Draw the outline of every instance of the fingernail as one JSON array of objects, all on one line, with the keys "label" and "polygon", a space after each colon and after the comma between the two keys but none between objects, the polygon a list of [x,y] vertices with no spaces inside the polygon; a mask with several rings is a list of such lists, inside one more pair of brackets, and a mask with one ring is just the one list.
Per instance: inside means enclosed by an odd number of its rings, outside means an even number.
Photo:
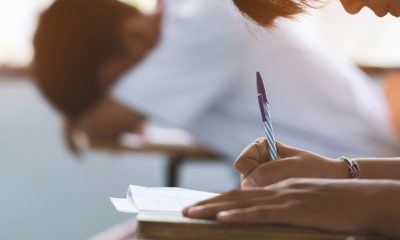
[{"label": "fingernail", "polygon": [[247,178],[245,179],[244,179],[242,183],[242,187],[247,188],[255,187],[257,186],[255,182],[252,178]]},{"label": "fingernail", "polygon": [[184,214],[188,214],[189,211],[192,206],[188,206],[188,207],[183,208],[181,212]]},{"label": "fingernail", "polygon": [[203,209],[202,207],[192,207],[188,209],[188,214],[191,216],[199,215],[200,211],[201,213]]},{"label": "fingernail", "polygon": [[217,219],[221,221],[226,221],[230,219],[231,215],[230,211],[223,211],[219,213],[218,212]]},{"label": "fingernail", "polygon": [[183,210],[187,210],[194,207],[194,205],[188,205],[190,206],[186,206]]}]

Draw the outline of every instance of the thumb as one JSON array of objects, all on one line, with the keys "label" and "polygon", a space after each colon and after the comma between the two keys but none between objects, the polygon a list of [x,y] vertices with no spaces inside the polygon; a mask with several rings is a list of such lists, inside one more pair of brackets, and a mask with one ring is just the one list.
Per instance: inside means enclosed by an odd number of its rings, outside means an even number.
[{"label": "thumb", "polygon": [[288,159],[280,159],[275,161],[271,161],[263,164],[258,167],[253,171],[245,178],[243,180],[241,185],[243,189],[244,188],[263,187],[270,185],[288,178],[293,176],[292,170],[291,163]]},{"label": "thumb", "polygon": [[245,149],[241,153],[236,160],[234,164],[235,169],[245,177],[249,174],[260,165],[270,160],[269,159],[269,158],[267,142],[265,138],[259,138],[256,140]]}]

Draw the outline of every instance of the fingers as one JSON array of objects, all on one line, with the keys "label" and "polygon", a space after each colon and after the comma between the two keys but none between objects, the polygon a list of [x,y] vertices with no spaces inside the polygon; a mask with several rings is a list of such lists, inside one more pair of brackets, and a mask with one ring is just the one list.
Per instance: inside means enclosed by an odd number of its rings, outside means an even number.
[{"label": "fingers", "polygon": [[289,158],[294,156],[298,154],[301,150],[297,148],[292,147],[279,142],[276,142],[277,149],[279,157],[282,158]]},{"label": "fingers", "polygon": [[140,135],[144,135],[146,132],[147,127],[148,129],[148,124],[146,120],[142,119],[138,119],[138,121],[134,124],[131,126],[131,130],[130,132],[136,133]]},{"label": "fingers", "polygon": [[232,190],[228,192],[222,194],[213,198],[208,199],[197,203],[192,206],[199,206],[214,203],[229,201],[239,200],[245,198],[253,198],[262,196],[268,193],[264,189],[260,188],[257,188],[259,189],[239,190]]},{"label": "fingers", "polygon": [[223,211],[234,210],[252,207],[257,206],[265,205],[266,203],[270,204],[280,201],[273,197],[270,197],[273,199],[269,199],[265,197],[260,198],[256,198],[248,200],[244,199],[234,201],[224,202],[209,204],[203,206],[193,207],[187,210],[187,216],[192,218],[211,219],[215,219],[218,213]]},{"label": "fingers", "polygon": [[[337,214],[353,196],[348,196],[342,199],[342,204],[332,197],[337,195],[337,191],[329,192],[329,188],[320,188],[319,180],[303,179],[295,179],[286,181],[261,190],[259,189],[255,190],[241,191],[237,190],[203,202],[213,202],[213,203],[190,209],[186,216],[196,218],[216,218],[218,221],[226,223],[251,223],[282,224],[292,225],[342,231],[351,231],[365,228],[356,224],[352,226],[348,224],[348,219],[352,214],[351,212],[347,214]],[[296,188],[296,183],[306,187]],[[212,201],[218,199],[222,199],[222,202],[214,202]],[[331,206],[339,206],[337,209]],[[303,184],[309,182],[308,186]],[[353,192],[353,188],[348,192]],[[354,209],[354,206],[349,209]]]},{"label": "fingers", "polygon": [[245,178],[253,171],[258,167],[260,166],[260,164],[258,160],[251,158],[244,158],[239,161],[235,161],[234,168],[241,174],[243,178]]},{"label": "fingers", "polygon": [[290,158],[286,159],[282,159],[270,162],[263,164],[250,173],[242,182],[242,188],[264,187],[269,185],[280,181],[285,179],[295,177],[292,170],[294,166]]},{"label": "fingers", "polygon": [[63,131],[64,141],[68,149],[74,156],[78,158],[81,154],[81,150],[76,141],[75,140],[74,133],[75,135],[75,130],[74,125],[71,120],[66,119],[64,122],[64,126]]},{"label": "fingers", "polygon": [[277,142],[276,142],[278,153],[280,157],[277,161],[265,162],[260,161],[260,155],[267,156],[269,155],[266,147],[267,143],[265,138],[259,139],[247,148],[243,152],[235,163],[235,168],[244,176],[241,184],[241,188],[263,187],[268,185],[293,176],[290,170],[294,166],[290,166],[289,162],[293,162],[290,159],[294,156],[298,155],[302,150]]},{"label": "fingers", "polygon": [[233,197],[228,197],[231,195],[229,193],[222,198],[219,198],[224,200],[217,202],[213,202],[199,205],[199,204],[186,208],[183,212],[184,216],[193,218],[210,219],[215,219],[218,213],[221,212],[259,206],[279,204],[285,201],[285,197],[292,195],[287,194],[281,194],[275,190],[263,190],[255,191],[242,191],[237,194]]},{"label": "fingers", "polygon": [[[309,226],[323,226],[324,222],[318,218],[325,215],[320,212],[321,206],[314,207],[320,201],[310,201],[315,198],[313,193],[309,188],[301,189],[295,188],[291,182],[295,182],[299,180],[287,181],[287,184],[282,184],[274,185],[268,188],[253,190],[235,190],[197,204],[193,207],[188,208],[184,214],[185,216],[193,218],[214,219],[227,223],[264,223],[283,224]],[[304,219],[307,215],[307,220]],[[318,193],[316,196],[320,196]]]},{"label": "fingers", "polygon": [[[236,170],[242,174],[245,179],[247,176],[261,165],[269,161],[269,151],[267,142],[266,138],[259,138],[254,142],[247,147],[239,156],[235,162],[234,166]],[[299,149],[288,146],[278,142],[276,142],[277,148],[280,158],[288,158],[294,156],[299,153]]]},{"label": "fingers", "polygon": [[[271,205],[265,205],[247,208],[237,209],[219,212],[216,217],[219,222],[228,223],[243,223],[248,224],[252,223],[257,224],[279,224],[303,227],[309,227],[334,231],[359,231],[360,229],[349,224],[341,218],[335,216],[327,217],[327,215],[321,213],[321,209],[324,203],[319,204],[320,206],[315,207],[309,204],[304,205],[296,201],[286,202],[286,203]],[[331,218],[339,218],[336,220],[331,221]]]},{"label": "fingers", "polygon": [[261,164],[266,162],[269,161],[268,145],[267,144],[266,138],[259,138],[251,144],[241,153],[237,159],[234,164],[235,169],[239,172],[245,177],[255,169]]},{"label": "fingers", "polygon": [[290,224],[292,221],[292,216],[296,215],[290,208],[290,204],[285,204],[281,205],[271,205],[267,206],[265,205],[248,208],[231,210],[232,211],[223,211],[217,214],[217,220],[221,222],[230,223],[263,223],[286,224]]},{"label": "fingers", "polygon": [[[182,213],[184,214],[182,215],[188,216],[188,212],[191,208],[199,206],[203,206],[209,204],[225,202],[234,201],[249,198],[254,198],[259,197],[265,195],[269,191],[266,191],[260,188],[261,189],[241,190],[234,190],[224,193],[220,195],[194,204],[183,209]],[[269,193],[272,194],[271,190]]]}]

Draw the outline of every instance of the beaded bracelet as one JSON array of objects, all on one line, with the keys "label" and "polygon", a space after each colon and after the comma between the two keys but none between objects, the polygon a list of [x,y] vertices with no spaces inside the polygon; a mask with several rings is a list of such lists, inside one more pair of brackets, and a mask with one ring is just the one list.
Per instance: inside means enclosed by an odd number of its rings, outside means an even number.
[{"label": "beaded bracelet", "polygon": [[347,166],[350,172],[350,174],[351,178],[356,179],[360,179],[361,177],[361,173],[359,165],[355,160],[351,159],[350,159],[347,157],[343,156],[338,159],[340,159],[347,163]]}]

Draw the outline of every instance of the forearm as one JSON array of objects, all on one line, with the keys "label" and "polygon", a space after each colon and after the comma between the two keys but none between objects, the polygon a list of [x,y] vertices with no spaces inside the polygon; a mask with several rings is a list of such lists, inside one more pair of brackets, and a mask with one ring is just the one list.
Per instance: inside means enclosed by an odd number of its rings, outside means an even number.
[{"label": "forearm", "polygon": [[145,116],[133,109],[129,108],[118,102],[112,99],[103,99],[89,111],[83,116],[79,119],[79,123],[78,127],[86,133],[89,137],[93,138],[112,139],[118,136],[122,133],[127,132],[138,132],[145,121]]},{"label": "forearm", "polygon": [[400,202],[400,181],[387,180],[385,183],[386,193],[382,193],[374,197],[373,202],[374,206],[373,209],[377,210],[373,216],[373,224],[371,227],[371,229],[378,233],[386,235],[394,238],[395,239],[400,239],[400,230],[399,226],[400,218],[400,208],[397,206]]}]

